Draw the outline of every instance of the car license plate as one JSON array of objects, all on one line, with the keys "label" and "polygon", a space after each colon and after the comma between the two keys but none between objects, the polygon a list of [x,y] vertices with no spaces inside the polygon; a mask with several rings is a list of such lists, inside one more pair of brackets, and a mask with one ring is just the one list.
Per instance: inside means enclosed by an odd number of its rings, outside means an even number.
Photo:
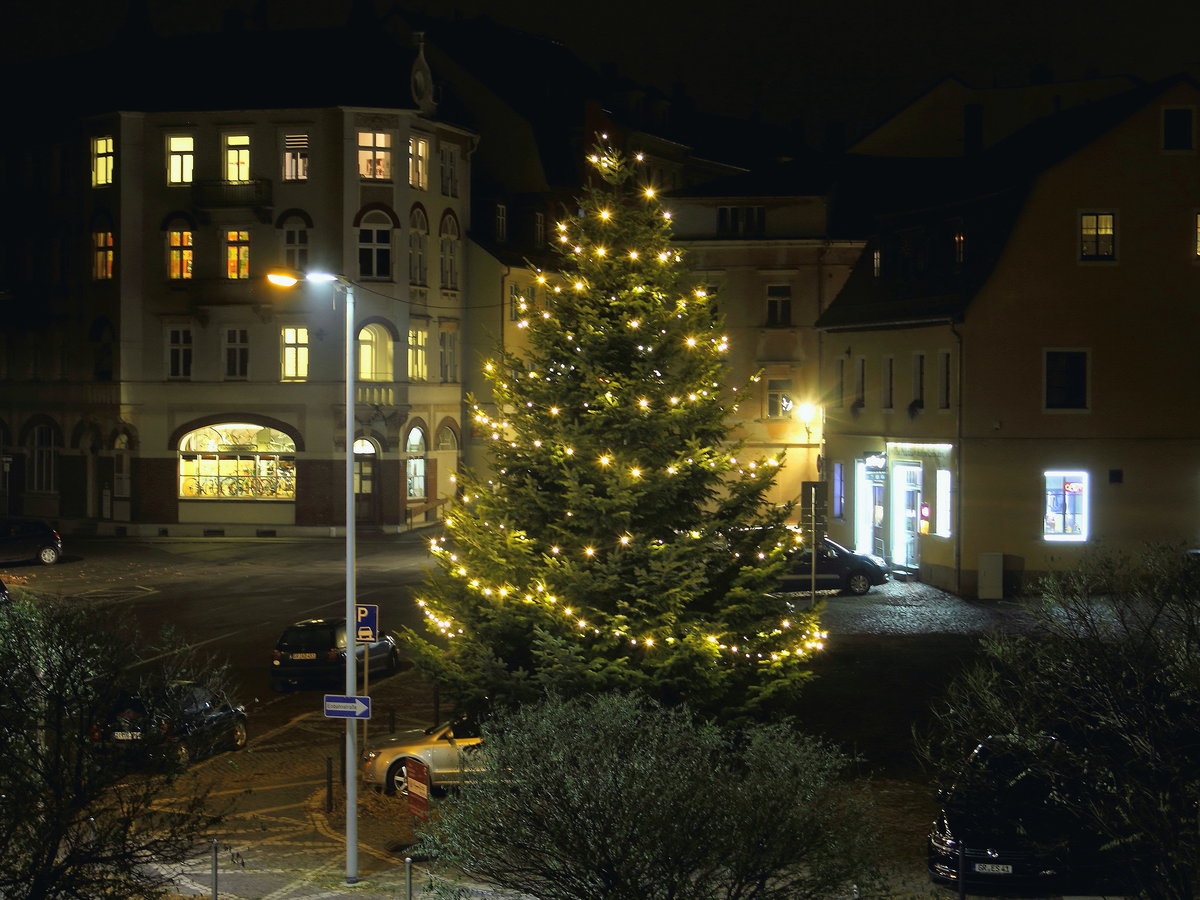
[{"label": "car license plate", "polygon": [[115,731],[112,735],[113,739],[120,741],[127,741],[140,740],[142,736],[141,732],[119,731]]},{"label": "car license plate", "polygon": [[980,863],[976,863],[973,868],[977,873],[984,874],[1012,874],[1012,866],[1008,864]]},{"label": "car license plate", "polygon": [[315,660],[318,655],[314,652],[303,652],[299,653],[295,653],[291,654],[291,658],[295,660]]}]

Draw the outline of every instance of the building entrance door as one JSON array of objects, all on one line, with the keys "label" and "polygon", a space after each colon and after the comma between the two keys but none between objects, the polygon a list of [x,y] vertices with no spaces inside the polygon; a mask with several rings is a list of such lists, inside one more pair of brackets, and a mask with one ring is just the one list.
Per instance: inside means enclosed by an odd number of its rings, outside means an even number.
[{"label": "building entrance door", "polygon": [[892,561],[898,565],[916,568],[919,564],[919,546],[917,540],[921,499],[921,469],[919,465],[897,464],[892,471],[893,496],[892,547]]}]

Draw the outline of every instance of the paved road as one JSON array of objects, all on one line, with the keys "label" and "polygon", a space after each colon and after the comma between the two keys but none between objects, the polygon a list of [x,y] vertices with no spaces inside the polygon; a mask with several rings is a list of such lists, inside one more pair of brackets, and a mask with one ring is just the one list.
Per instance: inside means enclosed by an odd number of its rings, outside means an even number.
[{"label": "paved road", "polygon": [[[21,591],[98,601],[113,615],[124,614],[146,634],[171,623],[198,649],[230,662],[251,716],[251,742],[246,752],[222,755],[197,766],[190,776],[213,785],[217,797],[232,804],[226,823],[216,838],[219,895],[227,900],[319,900],[330,897],[406,897],[404,848],[411,838],[410,824],[398,803],[370,794],[361,797],[359,821],[359,885],[346,886],[340,772],[344,723],[322,717],[320,691],[273,695],[268,686],[269,652],[283,625],[302,617],[340,613],[344,606],[344,544],[338,539],[292,541],[283,539],[89,540],[68,540],[67,556],[57,567],[15,566],[0,570],[0,577]],[[932,816],[932,794],[914,766],[907,744],[910,730],[983,633],[996,628],[1020,629],[1026,620],[1015,604],[973,603],[919,584],[893,582],[862,597],[821,594],[830,647],[816,666],[818,675],[796,712],[799,722],[862,756],[863,775],[871,775],[890,821],[891,852],[907,861],[898,877],[915,898],[930,895],[920,859],[923,834]],[[420,624],[411,594],[429,560],[423,535],[360,539],[357,569],[360,601],[380,604],[383,627]],[[369,730],[432,724],[437,715],[432,691],[410,670],[372,685],[374,714]],[[206,845],[178,881],[184,896],[212,896],[212,850]],[[326,813],[327,759],[333,760],[335,810]]]}]

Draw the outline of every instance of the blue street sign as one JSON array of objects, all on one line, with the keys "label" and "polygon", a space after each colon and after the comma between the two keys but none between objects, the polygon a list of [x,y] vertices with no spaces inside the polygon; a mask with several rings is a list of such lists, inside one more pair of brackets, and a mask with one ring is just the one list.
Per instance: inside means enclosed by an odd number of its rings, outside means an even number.
[{"label": "blue street sign", "polygon": [[324,717],[333,717],[363,719],[371,719],[371,706],[369,697],[331,695],[324,695]]},{"label": "blue street sign", "polygon": [[378,641],[378,605],[366,604],[356,604],[355,643],[373,643]]}]

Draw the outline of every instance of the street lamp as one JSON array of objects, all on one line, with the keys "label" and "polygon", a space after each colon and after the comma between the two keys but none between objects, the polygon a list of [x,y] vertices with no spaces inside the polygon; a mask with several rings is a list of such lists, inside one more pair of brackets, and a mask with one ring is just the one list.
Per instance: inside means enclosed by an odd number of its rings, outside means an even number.
[{"label": "street lamp", "polygon": [[[275,272],[267,275],[268,282],[283,287],[294,287],[301,279],[316,283],[331,283],[336,291],[340,290],[345,299],[345,333],[344,352],[345,374],[345,598],[346,657],[345,690],[347,698],[355,696],[357,691],[356,666],[356,567],[356,534],[354,497],[355,371],[354,291],[352,283],[345,276],[322,272],[296,273]],[[357,883],[357,719],[349,716],[346,720],[345,750],[346,796],[346,881],[350,884]]]}]

